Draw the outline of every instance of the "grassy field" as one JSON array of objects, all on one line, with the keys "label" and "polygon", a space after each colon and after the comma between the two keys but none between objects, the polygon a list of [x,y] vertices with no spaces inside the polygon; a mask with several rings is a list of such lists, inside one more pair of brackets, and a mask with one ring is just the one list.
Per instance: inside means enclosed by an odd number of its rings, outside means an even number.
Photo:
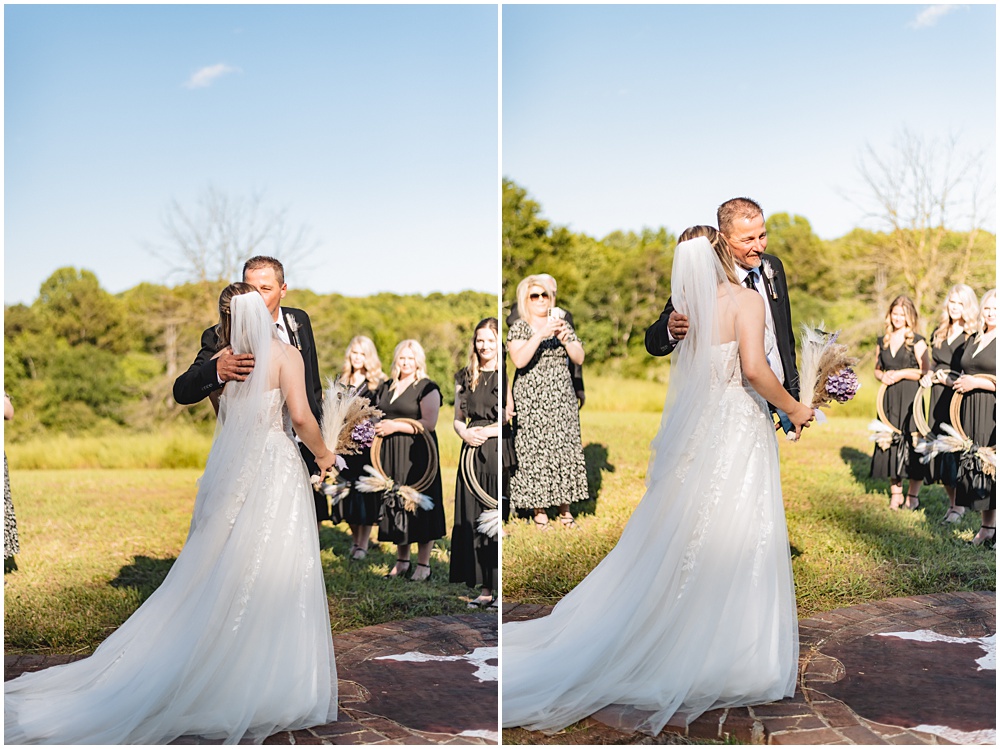
[{"label": "grassy field", "polygon": [[[16,571],[5,575],[4,605],[5,651],[9,653],[90,652],[144,601],[164,578],[186,537],[201,468],[145,468],[143,461],[169,454],[171,440],[178,439],[177,450],[194,456],[196,465],[203,465],[211,439],[196,434],[190,442],[171,434],[158,446],[154,438],[55,440],[49,446],[22,444],[9,452],[12,494],[17,515],[21,548]],[[385,621],[431,615],[466,612],[467,588],[448,583],[449,539],[437,542],[432,557],[432,580],[428,585],[383,579],[395,556],[391,545],[372,551],[362,563],[345,560],[352,543],[347,525],[326,526],[320,534],[321,552],[334,633]],[[446,516],[450,529],[459,443],[451,427],[450,420],[443,417],[439,426]],[[105,454],[116,468],[24,469],[19,462],[32,454],[42,465],[91,465]]]},{"label": "grassy field", "polygon": [[[915,513],[888,510],[888,483],[867,478],[872,448],[866,426],[874,414],[875,387],[867,382],[846,416],[835,406],[828,424],[812,426],[798,444],[779,439],[783,485],[800,618],[829,609],[890,597],[958,590],[993,590],[995,586],[995,553],[967,545],[978,527],[978,515],[971,513],[959,526],[939,526],[948,502],[941,486],[925,487],[921,492],[921,508]],[[508,600],[554,604],[583,578],[615,544],[634,507],[643,496],[649,443],[658,429],[665,388],[655,383],[587,378],[588,403],[580,414],[592,500],[572,507],[581,528],[539,533],[526,520],[509,523],[503,549],[503,592]],[[596,405],[630,403],[629,410],[597,410]],[[871,401],[871,411],[859,414],[866,399]]]}]

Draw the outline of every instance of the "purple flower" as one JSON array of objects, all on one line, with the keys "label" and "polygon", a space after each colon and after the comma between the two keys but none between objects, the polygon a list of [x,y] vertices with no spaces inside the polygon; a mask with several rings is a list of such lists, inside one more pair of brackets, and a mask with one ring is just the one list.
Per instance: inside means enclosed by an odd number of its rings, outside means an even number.
[{"label": "purple flower", "polygon": [[359,445],[360,447],[367,448],[371,447],[375,434],[375,428],[371,421],[366,420],[355,425],[351,433],[351,441]]},{"label": "purple flower", "polygon": [[825,390],[833,399],[840,403],[844,403],[853,398],[860,386],[859,380],[851,368],[848,367],[830,376],[825,384]]}]

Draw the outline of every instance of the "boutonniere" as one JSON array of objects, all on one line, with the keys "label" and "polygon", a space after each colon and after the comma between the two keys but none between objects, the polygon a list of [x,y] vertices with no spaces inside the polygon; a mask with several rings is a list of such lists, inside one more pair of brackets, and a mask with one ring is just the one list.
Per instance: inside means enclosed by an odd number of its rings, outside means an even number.
[{"label": "boutonniere", "polygon": [[762,264],[764,277],[765,277],[768,290],[774,300],[779,299],[774,289],[773,280],[775,275],[773,268],[768,260],[763,260]]},{"label": "boutonniere", "polygon": [[299,324],[292,315],[286,315],[287,326],[289,331],[289,336],[296,348],[301,351],[301,345],[297,333],[299,329]]}]

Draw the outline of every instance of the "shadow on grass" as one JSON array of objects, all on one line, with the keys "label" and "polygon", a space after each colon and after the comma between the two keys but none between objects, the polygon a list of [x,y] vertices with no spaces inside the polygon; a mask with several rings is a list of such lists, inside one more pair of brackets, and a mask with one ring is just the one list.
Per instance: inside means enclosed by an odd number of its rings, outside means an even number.
[{"label": "shadow on grass", "polygon": [[875,479],[870,476],[872,456],[851,447],[845,446],[840,449],[840,456],[842,460],[850,469],[855,482],[863,486],[867,494],[874,491],[885,491],[888,497],[888,490],[889,482],[885,479]]},{"label": "shadow on grass", "polygon": [[588,490],[588,500],[581,502],[575,503],[570,507],[574,515],[591,515],[595,513],[598,500],[603,482],[603,473],[608,472],[614,472],[616,467],[608,462],[609,451],[606,445],[598,443],[590,443],[583,448],[586,467]]},{"label": "shadow on grass", "polygon": [[132,588],[139,592],[144,600],[150,596],[162,583],[177,558],[157,559],[142,555],[134,557],[132,564],[124,566],[120,569],[117,577],[110,581],[111,586],[117,588]]}]

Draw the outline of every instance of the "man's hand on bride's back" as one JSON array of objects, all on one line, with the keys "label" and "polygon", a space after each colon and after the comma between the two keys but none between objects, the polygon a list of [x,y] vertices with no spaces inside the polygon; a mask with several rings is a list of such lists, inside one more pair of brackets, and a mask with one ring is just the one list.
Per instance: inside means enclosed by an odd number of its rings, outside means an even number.
[{"label": "man's hand on bride's back", "polygon": [[679,340],[684,339],[689,327],[688,317],[674,310],[672,310],[668,318],[667,326],[670,334],[674,339]]},{"label": "man's hand on bride's back", "polygon": [[225,382],[233,380],[244,381],[253,369],[255,357],[251,354],[234,354],[231,347],[227,347],[217,356],[217,373],[221,381]]}]

